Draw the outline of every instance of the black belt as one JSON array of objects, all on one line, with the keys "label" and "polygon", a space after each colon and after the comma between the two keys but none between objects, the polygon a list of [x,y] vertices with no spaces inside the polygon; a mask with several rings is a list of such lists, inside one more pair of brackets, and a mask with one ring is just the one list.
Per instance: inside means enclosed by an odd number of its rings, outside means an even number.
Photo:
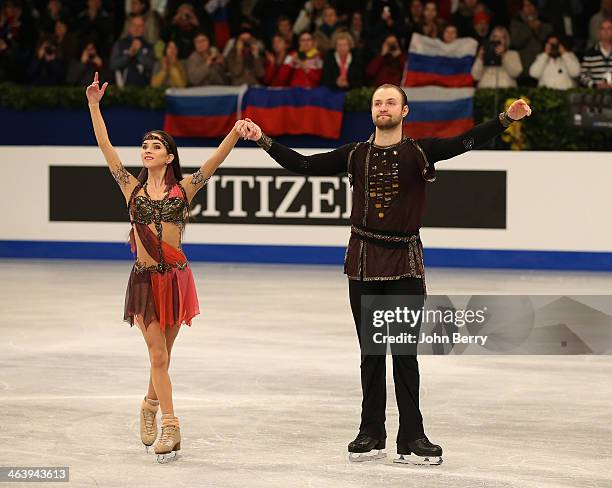
[{"label": "black belt", "polygon": [[404,233],[383,231],[379,230],[372,230],[358,226],[352,224],[351,229],[351,234],[360,240],[372,243],[383,247],[395,249],[406,249],[410,243],[420,242],[420,238],[419,231],[408,232]]}]

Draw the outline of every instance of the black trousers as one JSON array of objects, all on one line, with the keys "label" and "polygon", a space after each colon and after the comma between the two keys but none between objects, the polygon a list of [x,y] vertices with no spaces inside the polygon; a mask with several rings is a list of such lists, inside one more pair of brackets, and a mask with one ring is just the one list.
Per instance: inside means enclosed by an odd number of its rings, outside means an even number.
[{"label": "black trousers", "polygon": [[[416,355],[393,355],[393,372],[396,397],[399,413],[399,429],[396,443],[401,444],[424,437],[423,419],[419,407],[419,388],[420,380],[418,364]],[[380,440],[386,439],[385,421],[386,395],[386,355],[365,355],[361,355],[361,382],[363,395],[361,421],[359,432]],[[423,295],[423,281],[418,278],[405,278],[400,280],[378,281],[367,281],[349,280],[349,292],[350,302],[358,337],[361,345],[361,295]]]}]

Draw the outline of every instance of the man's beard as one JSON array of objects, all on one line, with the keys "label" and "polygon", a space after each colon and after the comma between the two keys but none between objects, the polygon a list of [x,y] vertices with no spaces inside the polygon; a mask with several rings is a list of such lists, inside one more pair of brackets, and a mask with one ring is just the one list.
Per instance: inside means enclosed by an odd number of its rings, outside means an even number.
[{"label": "man's beard", "polygon": [[400,125],[402,121],[401,117],[399,118],[394,118],[391,116],[387,116],[389,117],[376,118],[374,124],[378,130],[391,130],[395,129],[399,125]]}]

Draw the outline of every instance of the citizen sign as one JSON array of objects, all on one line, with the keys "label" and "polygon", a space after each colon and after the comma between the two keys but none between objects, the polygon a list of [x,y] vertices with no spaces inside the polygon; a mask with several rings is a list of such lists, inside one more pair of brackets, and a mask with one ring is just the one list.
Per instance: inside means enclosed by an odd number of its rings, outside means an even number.
[{"label": "citizen sign", "polygon": [[[347,225],[352,203],[352,193],[347,176],[305,176],[292,174],[282,168],[225,168],[221,167],[192,201],[190,223],[223,224],[318,225]],[[427,185],[426,211],[423,223],[425,227],[460,228],[506,228],[506,171],[484,171],[446,170],[438,172],[436,182]],[[116,222],[124,222],[129,219],[123,195],[106,167],[78,166],[51,166],[49,172],[50,196],[49,221]],[[132,174],[137,175],[141,168],[127,167]],[[198,168],[186,167],[183,174],[193,173]],[[83,205],[74,205],[75,201],[87,202]]]},{"label": "citizen sign", "polygon": [[[191,215],[194,221],[228,223],[237,219],[241,223],[262,223],[270,219],[270,223],[303,224],[305,219],[318,224],[345,224],[350,215],[352,193],[350,187],[348,177],[326,177],[289,175],[283,170],[267,170],[261,169],[253,176],[253,170],[221,170],[208,181],[205,191],[194,199]],[[278,218],[283,222],[272,222]]]}]

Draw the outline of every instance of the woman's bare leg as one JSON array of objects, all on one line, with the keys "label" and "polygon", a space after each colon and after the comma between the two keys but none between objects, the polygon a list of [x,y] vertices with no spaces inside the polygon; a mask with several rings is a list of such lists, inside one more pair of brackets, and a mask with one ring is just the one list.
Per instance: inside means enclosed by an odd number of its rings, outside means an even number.
[{"label": "woman's bare leg", "polygon": [[[142,320],[138,320],[138,324],[143,334],[148,349],[151,366],[150,381],[152,383],[155,396],[159,399],[162,414],[174,414],[172,398],[172,387],[168,371],[168,365],[169,357],[166,342],[166,337],[160,326],[158,321],[152,321],[146,329],[143,325]],[[147,397],[153,399],[150,395]]]},{"label": "woman's bare leg", "polygon": [[[166,346],[168,353],[168,368],[170,363],[172,347],[177,336],[180,328],[178,327],[166,327],[166,331],[165,335],[166,339]],[[150,378],[147,395],[147,399],[156,400],[158,399],[153,383],[152,379],[152,375],[150,373]]]}]

